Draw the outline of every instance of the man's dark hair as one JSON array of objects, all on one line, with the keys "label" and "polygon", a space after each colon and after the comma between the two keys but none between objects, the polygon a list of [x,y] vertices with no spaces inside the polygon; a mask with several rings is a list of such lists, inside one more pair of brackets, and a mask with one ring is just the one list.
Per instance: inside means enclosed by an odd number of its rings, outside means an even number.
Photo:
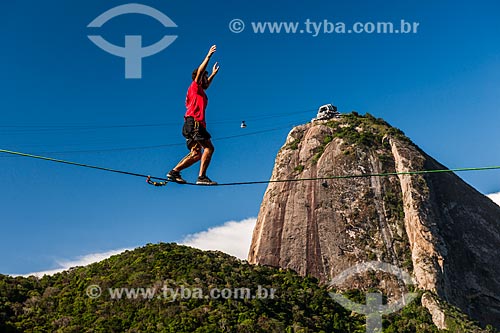
[{"label": "man's dark hair", "polygon": [[[192,80],[194,81],[196,77],[198,70],[198,68],[195,68],[192,73]],[[206,71],[202,74],[205,75],[205,73],[208,74],[208,72]]]}]

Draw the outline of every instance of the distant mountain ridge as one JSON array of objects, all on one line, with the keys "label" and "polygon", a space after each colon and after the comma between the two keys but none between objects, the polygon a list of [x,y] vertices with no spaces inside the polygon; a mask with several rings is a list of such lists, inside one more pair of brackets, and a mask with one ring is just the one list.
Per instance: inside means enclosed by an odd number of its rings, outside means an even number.
[{"label": "distant mountain ridge", "polygon": [[[375,260],[386,262],[405,269],[413,275],[419,289],[430,292],[424,301],[438,327],[447,328],[445,311],[440,308],[440,299],[453,304],[485,326],[489,324],[500,328],[500,221],[500,207],[451,172],[437,174],[360,177],[322,181],[307,181],[269,184],[263,200],[253,236],[249,257],[251,263],[292,269],[303,275],[311,275],[326,283],[342,271],[359,263]],[[306,124],[293,128],[276,158],[272,179],[312,178],[354,174],[359,175],[442,169],[447,169],[417,147],[399,130],[368,114],[363,116],[353,113],[331,120]],[[389,293],[399,293],[397,281],[384,278],[377,287]],[[360,288],[373,287],[369,278],[348,282]]]}]

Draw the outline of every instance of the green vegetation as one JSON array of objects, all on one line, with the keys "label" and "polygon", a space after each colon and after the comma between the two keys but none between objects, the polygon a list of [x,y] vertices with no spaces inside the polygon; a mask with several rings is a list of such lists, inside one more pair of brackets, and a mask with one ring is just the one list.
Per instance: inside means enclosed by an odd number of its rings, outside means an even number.
[{"label": "green vegetation", "polygon": [[[359,115],[356,111],[351,113],[342,115],[341,119],[335,119],[327,122],[325,125],[334,129],[333,134],[324,137],[321,145],[315,148],[314,155],[311,161],[313,165],[316,164],[324,152],[327,145],[335,138],[342,138],[347,144],[352,145],[364,146],[377,149],[377,148],[390,149],[389,143],[386,137],[394,137],[407,142],[411,141],[398,129],[392,127],[381,118],[376,118],[368,113],[364,116]],[[290,143],[287,147],[293,150],[297,149],[300,140],[297,139]],[[380,156],[382,164],[389,161],[383,159],[389,157],[383,154]],[[348,147],[343,150],[344,155],[349,155],[351,152]]]},{"label": "green vegetation", "polygon": [[313,164],[316,164],[324,152],[325,149],[328,144],[333,140],[333,136],[332,136],[326,135],[323,140],[322,145],[316,148],[315,151],[312,161]]},{"label": "green vegetation", "polygon": [[314,164],[318,163],[317,162],[320,158],[324,152],[326,145],[327,144],[323,144],[315,149],[315,153],[312,159],[312,163]]},{"label": "green vegetation", "polygon": [[289,144],[288,144],[287,148],[294,150],[298,149],[298,146],[300,142],[300,139],[296,139],[293,141]]},{"label": "green vegetation", "polygon": [[[151,245],[110,258],[101,262],[40,279],[0,276],[0,294],[2,298],[0,313],[0,332],[202,332],[354,332],[363,325],[363,319],[351,315],[331,299],[325,289],[319,286],[316,279],[301,277],[291,271],[251,265],[219,252],[207,252],[173,244]],[[171,300],[154,298],[148,299],[143,298],[114,300],[105,292],[110,288],[147,288],[155,286],[160,289],[166,280],[170,287],[201,288],[206,296],[211,288],[248,288],[256,292],[259,286],[276,289],[276,299],[202,299],[196,298]],[[104,293],[99,299],[88,298],[86,291],[89,285],[99,285]]]},{"label": "green vegetation", "polygon": [[404,220],[404,211],[402,198],[398,197],[398,195],[390,190],[387,190],[384,195],[384,202],[386,206],[387,213],[387,217],[390,218],[392,217],[398,220]]},{"label": "green vegetation", "polygon": [[364,117],[355,112],[343,115],[340,121],[337,120],[329,121],[326,125],[334,129],[333,137],[343,139],[349,144],[355,144],[373,147],[379,147],[387,145],[387,142],[383,140],[386,135],[389,136],[396,137],[407,142],[411,141],[398,129],[392,127],[382,119],[373,117],[369,112]]},{"label": "green vegetation", "polygon": [[[220,252],[202,251],[184,246],[162,243],[157,245],[150,245],[112,257],[101,262],[40,279],[0,276],[0,332],[215,332],[364,332],[365,318],[346,310],[332,300],[325,287],[319,285],[315,278],[301,277],[292,271],[252,265]],[[152,298],[143,293],[132,299],[110,299],[108,288],[160,288],[166,284],[171,288],[199,288],[206,296],[211,288],[249,288],[254,293],[260,287],[275,290],[275,298],[221,299],[157,297],[159,290]],[[388,316],[384,319],[385,332],[439,332],[432,323],[429,314],[417,301],[396,314]],[[99,285],[103,296],[94,299],[87,296],[89,285]],[[359,291],[349,292],[350,298],[362,300],[365,296]]]},{"label": "green vegetation", "polygon": [[304,165],[299,165],[295,167],[294,170],[298,172],[299,173],[301,173],[304,169]]},{"label": "green vegetation", "polygon": [[479,329],[476,323],[472,321],[463,313],[457,308],[445,302],[439,302],[443,308],[446,315],[445,321],[450,331],[455,332],[499,332],[490,325],[488,325],[484,331]]}]

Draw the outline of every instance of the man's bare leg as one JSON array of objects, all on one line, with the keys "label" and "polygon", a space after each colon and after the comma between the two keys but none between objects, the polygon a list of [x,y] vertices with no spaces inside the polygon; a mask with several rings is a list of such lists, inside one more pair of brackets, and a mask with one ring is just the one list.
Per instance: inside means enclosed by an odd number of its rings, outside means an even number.
[{"label": "man's bare leg", "polygon": [[213,154],[215,149],[210,139],[200,142],[204,149],[203,153],[201,157],[201,163],[200,168],[199,177],[204,177],[206,176],[206,172],[210,163]]},{"label": "man's bare leg", "polygon": [[201,147],[199,143],[195,143],[191,148],[191,152],[180,161],[173,169],[173,171],[179,172],[189,167],[200,160],[202,157],[201,151]]}]

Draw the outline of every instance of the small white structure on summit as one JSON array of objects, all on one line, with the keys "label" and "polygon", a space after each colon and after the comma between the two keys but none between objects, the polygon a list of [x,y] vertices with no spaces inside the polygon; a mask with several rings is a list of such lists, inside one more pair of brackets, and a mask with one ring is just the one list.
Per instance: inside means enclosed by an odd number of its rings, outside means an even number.
[{"label": "small white structure on summit", "polygon": [[331,104],[325,104],[327,105],[320,106],[318,110],[317,116],[310,121],[312,122],[322,120],[326,120],[336,118],[340,118],[340,112],[337,111],[337,107]]}]

